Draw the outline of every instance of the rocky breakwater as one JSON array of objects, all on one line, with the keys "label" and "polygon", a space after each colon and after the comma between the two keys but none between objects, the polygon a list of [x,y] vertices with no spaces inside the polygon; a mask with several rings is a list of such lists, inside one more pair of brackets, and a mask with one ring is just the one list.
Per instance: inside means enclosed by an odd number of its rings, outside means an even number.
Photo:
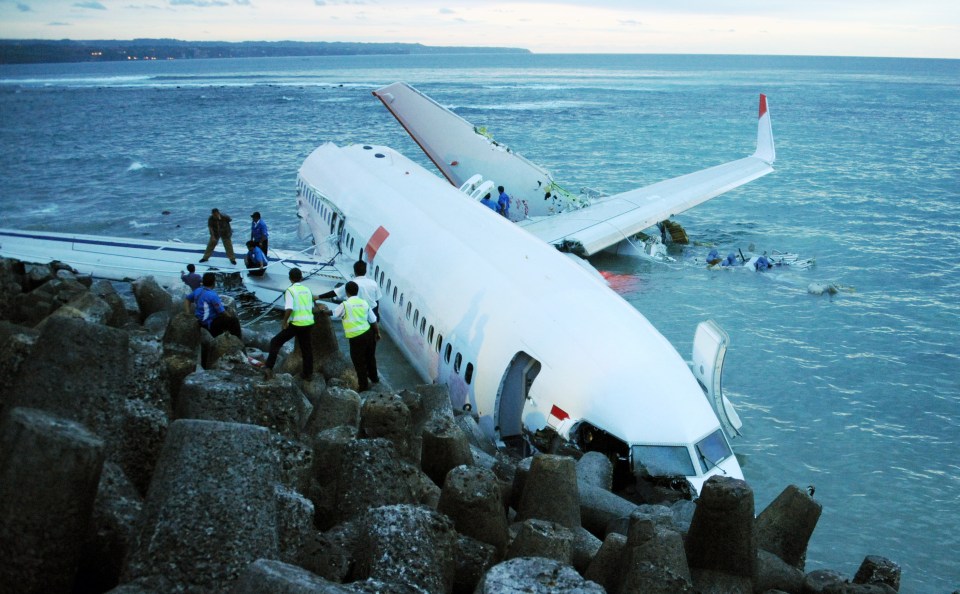
[{"label": "rocky breakwater", "polygon": [[149,278],[135,281],[129,293],[113,284],[84,278],[59,265],[42,266],[0,260],[0,420],[0,592],[105,592],[139,594],[177,592],[316,593],[695,592],[896,592],[900,568],[883,557],[868,557],[852,581],[832,571],[804,572],[805,550],[822,508],[806,492],[790,486],[766,509],[755,516],[752,490],[744,481],[720,477],[708,481],[699,500],[637,503],[611,493],[611,462],[596,452],[577,457],[543,454],[521,460],[507,456],[481,437],[474,418],[452,411],[445,390],[435,385],[357,393],[354,371],[339,352],[328,316],[319,316],[313,335],[316,373],[311,383],[298,379],[300,352],[287,350],[274,379],[266,381],[251,361],[267,338],[245,332],[243,341],[227,334],[211,339],[170,295]]}]

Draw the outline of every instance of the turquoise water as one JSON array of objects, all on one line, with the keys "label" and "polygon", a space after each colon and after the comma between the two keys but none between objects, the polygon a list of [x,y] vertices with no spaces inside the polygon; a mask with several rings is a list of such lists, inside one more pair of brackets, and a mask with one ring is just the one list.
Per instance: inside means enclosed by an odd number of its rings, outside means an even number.
[{"label": "turquoise water", "polygon": [[[882,554],[902,564],[904,592],[947,592],[960,587],[960,464],[955,455],[960,437],[960,155],[960,62],[938,60],[701,56],[462,55],[267,59],[138,63],[0,66],[0,202],[7,227],[205,241],[205,218],[213,205],[243,220],[254,210],[262,211],[273,232],[272,245],[297,247],[293,201],[296,169],[320,142],[388,144],[428,167],[429,163],[370,91],[398,79],[409,82],[549,171],[571,191],[587,186],[614,193],[743,156],[754,149],[757,94],[768,94],[778,151],[777,172],[676,217],[699,245],[673,249],[676,264],[665,265],[630,256],[601,255],[592,263],[686,355],[698,320],[713,318],[731,335],[723,386],[745,420],[744,435],[736,444],[760,511],[788,484],[813,485],[825,510],[811,542],[806,569],[833,568],[852,576],[865,554]],[[814,268],[764,273],[708,271],[696,263],[712,245],[723,251],[786,250],[817,259]],[[809,295],[809,283],[835,283],[844,289],[834,297]]]}]

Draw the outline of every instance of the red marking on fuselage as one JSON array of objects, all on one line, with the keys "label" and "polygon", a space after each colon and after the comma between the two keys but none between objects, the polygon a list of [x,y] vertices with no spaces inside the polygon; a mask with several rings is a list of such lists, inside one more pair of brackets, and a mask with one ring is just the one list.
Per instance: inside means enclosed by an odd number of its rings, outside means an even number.
[{"label": "red marking on fuselage", "polygon": [[390,233],[383,226],[379,226],[370,239],[364,248],[366,253],[368,262],[372,263],[377,252]]}]

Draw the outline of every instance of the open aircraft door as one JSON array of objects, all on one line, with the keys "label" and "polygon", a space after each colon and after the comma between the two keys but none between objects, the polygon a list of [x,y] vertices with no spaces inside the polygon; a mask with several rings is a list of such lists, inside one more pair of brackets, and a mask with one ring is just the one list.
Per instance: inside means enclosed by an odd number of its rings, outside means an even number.
[{"label": "open aircraft door", "polygon": [[694,339],[692,359],[689,363],[693,373],[703,389],[721,424],[729,439],[739,435],[742,422],[730,401],[723,395],[721,383],[723,363],[729,340],[727,333],[711,319],[698,324]]},{"label": "open aircraft door", "polygon": [[523,410],[533,382],[541,370],[541,363],[526,353],[521,351],[514,356],[502,378],[497,397],[495,426],[499,439],[504,441],[521,437],[523,430]]}]

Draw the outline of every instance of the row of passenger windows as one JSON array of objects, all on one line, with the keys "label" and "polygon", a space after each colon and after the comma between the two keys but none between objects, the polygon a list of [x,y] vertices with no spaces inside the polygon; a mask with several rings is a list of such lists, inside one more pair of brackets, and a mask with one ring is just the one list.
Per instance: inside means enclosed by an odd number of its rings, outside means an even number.
[{"label": "row of passenger windows", "polygon": [[[328,206],[326,201],[312,188],[308,186],[300,179],[298,183],[302,195],[306,196],[308,202],[320,216],[322,220],[329,225],[331,234],[337,233],[338,235],[343,234],[344,226],[344,219],[342,215]],[[353,253],[355,246],[355,238],[347,232],[343,237],[344,245],[349,253]]]},{"label": "row of passenger windows", "polygon": [[377,264],[375,268],[373,277],[383,291],[385,297],[390,299],[397,304],[405,319],[411,323],[413,328],[426,338],[428,343],[435,346],[437,353],[441,355],[445,363],[450,363],[452,357],[454,373],[459,374],[463,368],[464,381],[469,385],[472,381],[474,373],[474,365],[470,361],[463,367],[463,358],[459,350],[454,356],[452,343],[444,343],[442,334],[434,328],[433,324],[428,324],[426,316],[421,316],[418,308],[415,308],[412,301],[405,301],[405,294],[399,290],[398,286],[392,284],[392,280],[386,278],[384,271]]},{"label": "row of passenger windows", "polygon": [[[426,317],[421,317],[418,309],[414,308],[412,302],[407,301],[404,314],[406,320],[411,322],[414,329],[424,336],[429,344],[434,345],[438,354],[442,355],[444,362],[449,364],[452,357],[454,373],[459,374],[463,365],[463,358],[460,352],[453,354],[453,347],[449,342],[444,344],[442,334],[436,332],[433,325],[428,325]],[[305,196],[310,204],[325,222],[329,224],[331,233],[343,233],[344,220],[341,214],[329,207],[327,201],[320,196],[314,189],[301,180],[297,180],[301,194]],[[393,285],[391,279],[385,279],[385,273],[377,264],[373,277],[388,298],[398,305],[401,311],[404,311],[405,299],[404,294]],[[474,371],[474,365],[468,361],[464,369],[464,380],[468,385],[472,382]],[[349,253],[353,252],[355,244],[354,237],[347,232],[343,239]]]}]

